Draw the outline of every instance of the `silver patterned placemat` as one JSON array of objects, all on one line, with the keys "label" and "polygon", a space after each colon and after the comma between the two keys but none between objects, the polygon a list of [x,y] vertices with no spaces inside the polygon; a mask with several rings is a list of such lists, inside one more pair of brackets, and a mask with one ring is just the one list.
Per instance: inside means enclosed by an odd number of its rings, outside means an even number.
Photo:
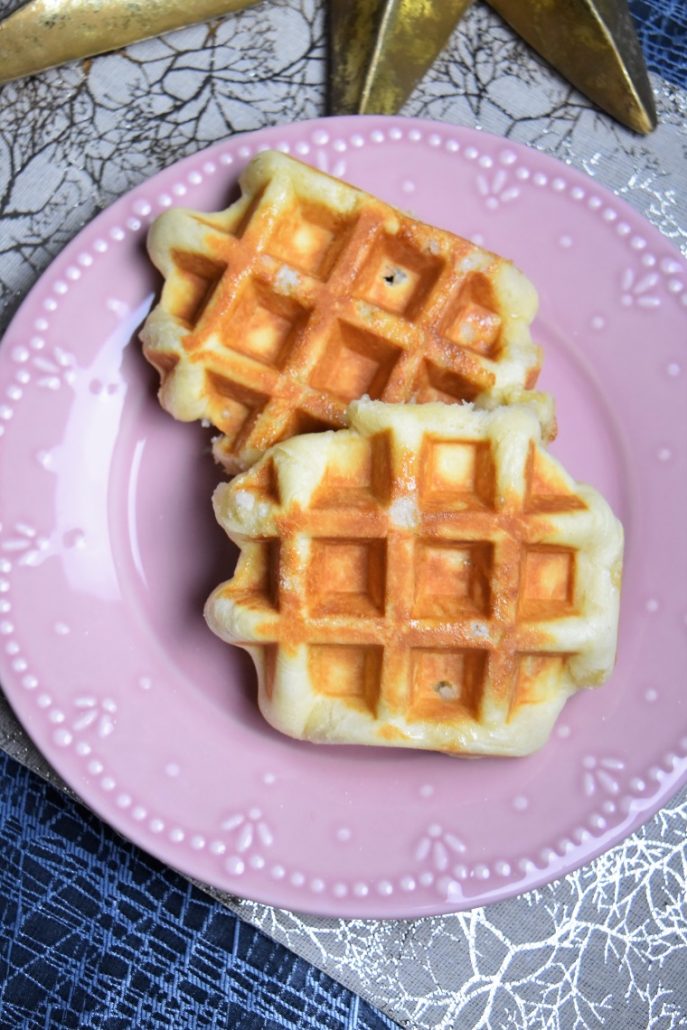
[{"label": "silver patterned placemat", "polygon": [[[521,897],[459,915],[384,922],[306,917],[211,892],[234,911],[359,993],[406,1027],[578,1030],[596,1027],[663,1030],[687,1024],[687,990],[684,968],[687,949],[687,791],[683,793],[637,833],[601,858],[559,881]],[[233,133],[321,115],[324,107],[324,23],[322,0],[276,0],[209,26],[198,26],[109,55],[2,87],[0,96],[0,332],[47,264],[93,215],[136,184],[180,158]],[[408,103],[403,113],[481,128],[542,149],[586,171],[630,202],[687,254],[686,156],[687,94],[654,76],[661,125],[649,139],[639,138],[601,116],[524,47],[486,6],[475,5],[446,51]],[[0,747],[63,789],[67,789],[29,742],[0,697]],[[15,5],[0,1],[0,14]]]}]

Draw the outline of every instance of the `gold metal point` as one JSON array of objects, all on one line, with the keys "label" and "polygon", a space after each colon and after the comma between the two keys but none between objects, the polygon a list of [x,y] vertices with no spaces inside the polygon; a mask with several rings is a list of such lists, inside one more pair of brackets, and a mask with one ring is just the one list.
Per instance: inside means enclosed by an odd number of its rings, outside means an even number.
[{"label": "gold metal point", "polygon": [[0,82],[5,82],[71,61],[114,50],[138,40],[159,35],[182,26],[240,10],[257,1],[255,0],[173,0],[59,0],[31,0],[0,23]]},{"label": "gold metal point", "polygon": [[447,43],[450,35],[473,0],[442,0],[441,4],[429,0],[331,0],[329,7],[330,110],[334,113],[370,113],[393,114],[400,108]]},{"label": "gold metal point", "polygon": [[642,53],[626,0],[488,0],[491,7],[546,60],[577,88],[598,106],[619,121],[639,133],[648,133],[657,125],[657,117],[653,95]]}]

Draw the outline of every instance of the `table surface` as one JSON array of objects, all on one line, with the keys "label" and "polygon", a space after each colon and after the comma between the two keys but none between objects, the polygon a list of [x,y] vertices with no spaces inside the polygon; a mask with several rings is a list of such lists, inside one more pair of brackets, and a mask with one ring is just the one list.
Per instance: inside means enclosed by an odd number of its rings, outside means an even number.
[{"label": "table surface", "polygon": [[[687,940],[684,908],[687,812],[684,793],[629,842],[549,888],[461,916],[375,924],[306,918],[237,899],[214,897],[127,843],[69,796],[27,742],[4,708],[0,744],[23,764],[0,754],[0,1027],[320,1027],[362,1030],[399,1024],[416,1027],[678,1027],[687,1019],[687,997],[681,962]],[[0,330],[48,262],[98,210],[158,169],[229,134],[324,113],[323,3],[312,0],[282,0],[232,17],[0,88]],[[598,115],[527,50],[482,4],[473,8],[440,61],[415,92],[404,112],[485,128],[542,148],[586,170],[621,193],[687,252],[687,213],[675,199],[684,161],[687,71],[687,17],[682,0],[636,0],[631,4],[654,79],[662,126],[645,142]],[[0,14],[18,5],[0,2]]]}]

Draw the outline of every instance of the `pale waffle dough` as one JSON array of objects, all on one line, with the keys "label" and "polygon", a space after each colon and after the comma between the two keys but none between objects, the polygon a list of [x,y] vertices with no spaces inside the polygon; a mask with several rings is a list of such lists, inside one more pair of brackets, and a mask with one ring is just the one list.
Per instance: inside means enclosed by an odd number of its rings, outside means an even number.
[{"label": "pale waffle dough", "polygon": [[210,628],[226,641],[247,648],[257,666],[260,710],[274,727],[293,737],[321,742],[402,746],[473,755],[525,755],[542,746],[567,698],[580,687],[600,684],[612,671],[616,645],[623,544],[622,526],[594,488],[576,483],[541,445],[541,424],[532,409],[518,405],[485,412],[469,404],[389,405],[364,399],[349,406],[350,429],[302,436],[275,445],[252,469],[217,488],[213,500],[218,521],[241,551],[234,577],[214,590],[204,610]]},{"label": "pale waffle dough", "polygon": [[[538,308],[535,288],[511,263],[452,234],[424,224],[353,187],[278,152],[264,152],[251,163],[240,178],[242,197],[224,212],[209,215],[176,208],[161,215],[150,229],[149,254],[165,279],[161,298],[141,331],[145,355],[161,374],[160,402],[180,420],[206,420],[221,432],[214,445],[215,456],[231,473],[250,466],[271,444],[301,433],[342,427],[348,402],[365,395],[391,402],[470,401],[491,405],[521,400],[535,384],[542,356],[528,329]],[[548,438],[556,434],[552,400],[547,394],[531,394]]]}]

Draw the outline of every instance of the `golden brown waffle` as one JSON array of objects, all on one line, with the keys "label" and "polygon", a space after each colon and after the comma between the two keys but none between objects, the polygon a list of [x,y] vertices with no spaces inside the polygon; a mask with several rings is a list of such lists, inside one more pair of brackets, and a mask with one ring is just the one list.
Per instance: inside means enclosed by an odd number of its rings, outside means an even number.
[{"label": "golden brown waffle", "polygon": [[[145,355],[161,374],[160,403],[181,420],[206,419],[222,433],[215,446],[215,455],[231,472],[250,466],[271,444],[296,434],[344,426],[348,402],[363,395],[390,401],[484,401],[489,404],[517,401],[536,383],[541,357],[528,332],[538,304],[534,288],[511,263],[450,233],[427,226],[359,190],[274,151],[259,155],[241,176],[242,197],[222,214],[202,214],[179,209],[164,213],[150,229],[149,254],[166,279],[160,302],[141,331]],[[555,435],[551,398],[537,394],[546,436]]]},{"label": "golden brown waffle", "polygon": [[216,518],[242,551],[233,579],[219,586],[207,602],[206,617],[215,634],[250,651],[258,671],[260,708],[269,722],[290,736],[318,741],[394,745],[470,754],[523,755],[542,745],[567,697],[579,687],[600,684],[611,672],[615,653],[622,558],[623,529],[602,497],[591,487],[576,484],[541,445],[540,422],[525,405],[480,412],[469,405],[394,405],[362,400],[350,405],[350,430],[298,437],[274,446],[250,471],[218,487],[214,499]]}]

